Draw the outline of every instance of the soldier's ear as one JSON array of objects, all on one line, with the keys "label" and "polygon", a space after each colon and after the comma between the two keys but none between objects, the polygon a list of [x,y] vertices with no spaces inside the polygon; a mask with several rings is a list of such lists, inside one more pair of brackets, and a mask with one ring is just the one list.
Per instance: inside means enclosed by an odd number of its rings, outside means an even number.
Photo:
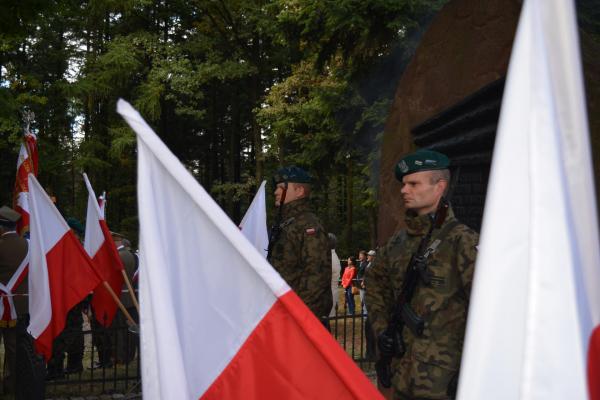
[{"label": "soldier's ear", "polygon": [[446,193],[448,186],[448,181],[444,179],[440,179],[437,183],[437,190],[438,190],[440,195],[442,196]]},{"label": "soldier's ear", "polygon": [[307,193],[306,192],[306,187],[302,184],[295,184],[295,189],[297,192],[298,197],[305,197]]}]

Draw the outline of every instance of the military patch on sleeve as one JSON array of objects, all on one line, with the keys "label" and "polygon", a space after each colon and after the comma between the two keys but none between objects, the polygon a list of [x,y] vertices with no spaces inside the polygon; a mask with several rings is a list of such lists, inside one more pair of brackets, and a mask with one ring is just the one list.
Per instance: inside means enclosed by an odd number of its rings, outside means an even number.
[{"label": "military patch on sleeve", "polygon": [[315,235],[316,233],[316,229],[314,228],[307,228],[305,232],[306,232],[307,235]]}]

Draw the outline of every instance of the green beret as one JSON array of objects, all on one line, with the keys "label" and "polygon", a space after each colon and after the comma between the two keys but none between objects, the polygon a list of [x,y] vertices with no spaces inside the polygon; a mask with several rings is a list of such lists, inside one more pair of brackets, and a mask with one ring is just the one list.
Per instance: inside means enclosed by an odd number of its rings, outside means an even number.
[{"label": "green beret", "polygon": [[402,181],[403,177],[413,173],[422,171],[446,169],[449,167],[450,163],[448,157],[441,153],[431,150],[421,149],[402,158],[397,164],[395,168],[395,175],[398,180]]},{"label": "green beret", "polygon": [[83,235],[85,230],[84,229],[83,225],[77,219],[72,217],[67,217],[66,221],[69,227],[74,230],[81,236]]},{"label": "green beret", "polygon": [[310,184],[312,179],[310,175],[306,171],[294,165],[285,167],[279,169],[273,177],[273,182],[275,186],[279,183],[284,182],[303,183]]}]

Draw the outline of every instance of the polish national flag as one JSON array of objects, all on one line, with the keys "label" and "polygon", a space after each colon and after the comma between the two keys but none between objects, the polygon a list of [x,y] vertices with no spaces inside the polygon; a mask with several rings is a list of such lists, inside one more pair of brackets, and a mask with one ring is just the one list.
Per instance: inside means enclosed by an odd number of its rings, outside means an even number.
[{"label": "polish national flag", "polygon": [[140,227],[140,284],[142,375],[144,397],[150,399],[307,399],[313,398],[336,399],[381,399],[381,395],[313,314],[199,184],[179,162],[134,109],[122,99],[118,101],[118,111],[136,132],[138,139],[138,192]]},{"label": "polish national flag", "polygon": [[268,250],[269,239],[267,229],[266,204],[266,189],[265,191],[266,181],[263,181],[260,186],[255,196],[242,220],[240,224],[240,228],[242,232],[258,251],[262,253],[266,258]]},{"label": "polish national flag", "polygon": [[30,220],[29,282],[29,302],[30,322],[28,330],[35,340],[35,349],[47,360],[52,356],[52,340],[64,329],[67,312],[86,297],[101,281],[95,270],[92,262],[74,233],[69,229],[68,225],[34,176],[30,173],[28,182],[29,192]]},{"label": "polish national flag", "polygon": [[600,253],[595,193],[575,7],[571,0],[526,0],[523,4],[507,77],[491,169],[480,241],[480,251],[476,266],[461,368],[458,400],[499,399],[555,400],[569,399],[600,399],[600,346],[598,334],[600,319]]},{"label": "polish national flag", "polygon": [[[122,272],[124,268],[105,220],[104,212],[105,204],[105,199],[101,199],[102,203],[100,206],[93,189],[85,172],[83,176],[89,194],[88,201],[84,247],[95,265],[96,269],[117,295],[121,293],[124,278]],[[105,327],[110,327],[118,309],[117,304],[102,282],[94,290],[94,294],[91,303],[97,321]]]},{"label": "polish national flag", "polygon": [[30,174],[37,176],[38,172],[38,160],[37,139],[36,135],[30,132],[27,128],[21,145],[17,162],[17,169],[15,183],[13,204],[13,208],[22,215],[17,224],[17,232],[20,234],[29,230],[29,225],[28,176]]}]

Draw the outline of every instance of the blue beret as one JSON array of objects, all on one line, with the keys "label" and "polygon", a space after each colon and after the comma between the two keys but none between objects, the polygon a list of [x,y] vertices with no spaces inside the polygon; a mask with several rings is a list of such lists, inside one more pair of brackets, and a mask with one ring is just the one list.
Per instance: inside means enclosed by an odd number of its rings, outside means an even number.
[{"label": "blue beret", "polygon": [[278,169],[273,178],[273,182],[275,185],[282,182],[304,183],[308,184],[311,183],[312,179],[310,175],[306,171],[301,168],[292,165]]},{"label": "blue beret", "polygon": [[430,150],[421,149],[402,158],[397,164],[395,168],[395,176],[401,182],[404,176],[417,172],[431,170],[447,169],[450,164],[448,157],[441,153]]}]

